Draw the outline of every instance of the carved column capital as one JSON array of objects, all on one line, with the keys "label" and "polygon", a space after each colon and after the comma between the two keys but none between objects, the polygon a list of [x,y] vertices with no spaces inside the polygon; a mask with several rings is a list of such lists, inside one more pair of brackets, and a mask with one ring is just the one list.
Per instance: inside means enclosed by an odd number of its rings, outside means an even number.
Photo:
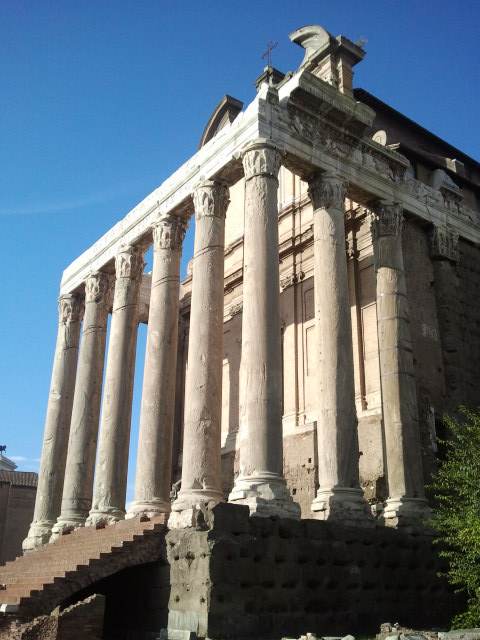
[{"label": "carved column capital", "polygon": [[326,174],[322,175],[320,174],[311,178],[308,182],[309,186],[307,191],[312,202],[314,211],[318,209],[328,209],[332,208],[339,209],[343,209],[346,192],[345,185],[341,179],[335,176]]},{"label": "carved column capital", "polygon": [[401,205],[398,203],[389,203],[381,200],[375,207],[371,217],[371,229],[373,238],[377,239],[383,236],[400,236],[401,234],[403,218],[403,213]]},{"label": "carved column capital", "polygon": [[194,203],[195,215],[198,220],[206,216],[216,216],[224,219],[229,202],[229,190],[225,183],[221,181],[205,181],[197,186],[192,194]]},{"label": "carved column capital", "polygon": [[144,265],[144,250],[138,247],[131,245],[122,245],[119,249],[117,254],[115,263],[116,269],[116,278],[127,278],[133,280],[140,279],[143,273]]},{"label": "carved column capital", "polygon": [[103,303],[110,307],[112,303],[114,279],[112,275],[102,272],[96,272],[89,274],[85,282],[85,299],[86,303],[92,302]]},{"label": "carved column capital", "polygon": [[263,176],[272,177],[278,180],[278,174],[282,161],[282,154],[279,148],[269,140],[258,140],[248,145],[242,152],[242,157],[245,179],[248,180],[256,176]]},{"label": "carved column capital", "polygon": [[84,310],[84,302],[82,298],[76,294],[65,294],[58,297],[59,319],[59,324],[67,325],[73,322],[80,322],[82,318]]},{"label": "carved column capital", "polygon": [[172,251],[181,251],[182,249],[186,228],[186,222],[177,216],[169,215],[156,221],[153,225],[153,232],[154,250],[169,249]]},{"label": "carved column capital", "polygon": [[443,225],[433,226],[430,237],[430,255],[431,259],[449,260],[456,263],[458,262],[458,244],[459,234],[455,231]]}]

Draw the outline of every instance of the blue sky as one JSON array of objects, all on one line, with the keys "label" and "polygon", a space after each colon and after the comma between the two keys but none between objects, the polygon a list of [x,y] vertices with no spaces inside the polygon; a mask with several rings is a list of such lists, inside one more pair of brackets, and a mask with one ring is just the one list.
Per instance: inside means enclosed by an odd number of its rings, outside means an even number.
[{"label": "blue sky", "polygon": [[[266,62],[261,58],[269,40],[278,42],[272,64],[284,72],[298,68],[303,50],[289,42],[288,33],[307,24],[319,24],[335,35],[365,40],[366,59],[355,68],[354,86],[362,87],[479,161],[480,155],[478,28],[480,21],[480,0],[362,0],[192,1],[56,0],[1,0],[0,5],[0,232],[4,270],[0,285],[0,444],[7,444],[7,455],[17,461],[19,470],[38,470],[57,327],[57,297],[62,270],[194,153],[208,118],[225,92],[248,104],[256,94],[253,84]],[[132,493],[146,330],[140,327],[129,477],[129,497]],[[192,252],[191,232],[184,250],[183,270]]]}]

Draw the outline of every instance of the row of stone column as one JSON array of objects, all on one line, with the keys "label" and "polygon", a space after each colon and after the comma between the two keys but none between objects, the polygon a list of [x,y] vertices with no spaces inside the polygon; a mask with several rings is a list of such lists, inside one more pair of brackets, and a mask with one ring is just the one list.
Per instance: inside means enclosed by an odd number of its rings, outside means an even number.
[{"label": "row of stone column", "polygon": [[[91,273],[85,283],[85,299],[75,295],[61,296],[59,300],[59,327],[46,422],[33,523],[23,547],[28,550],[78,526],[84,526],[87,516],[92,524],[124,515],[126,477],[138,318],[140,284],[143,270],[143,250],[129,246],[123,246],[116,257],[116,279],[103,272]],[[97,442],[102,391],[108,318],[113,297],[112,317],[98,452]],[[92,495],[96,455],[97,453],[96,489],[92,510]],[[79,352],[80,323],[84,311],[81,346]]]},{"label": "row of stone column", "polygon": [[[82,524],[101,526],[125,517],[125,498],[140,284],[143,271],[143,248],[122,246],[116,260],[116,274],[93,503],[92,494],[108,317],[114,278],[104,273],[90,274],[85,285],[85,312],[80,352],[77,360],[82,303],[74,294],[60,297],[60,322],[45,431],[34,520],[24,544],[25,551]],[[277,174],[281,165],[281,153],[271,141],[259,140],[244,149],[245,201],[243,304],[240,398],[240,473],[228,500],[248,504],[251,512],[299,517],[301,511],[289,494],[283,477],[281,347],[279,299]],[[351,325],[345,250],[344,209],[345,186],[337,177],[317,175],[308,180],[314,215],[315,309],[317,343],[319,490],[311,508],[315,517],[369,522],[369,511],[359,485],[357,420],[355,414]],[[181,490],[173,505],[173,522],[181,523],[199,503],[221,501],[221,399],[223,356],[224,241],[228,188],[222,181],[206,181],[193,193],[196,225],[188,360],[185,399],[183,467]],[[419,522],[425,511],[414,376],[401,244],[401,211],[398,205],[382,203],[376,208],[372,229],[377,280],[378,331],[384,418],[387,477],[390,497],[384,514],[395,523]],[[134,500],[126,517],[169,513],[178,316],[178,293],[181,249],[185,230],[184,222],[176,216],[164,216],[153,226],[154,256]]]}]

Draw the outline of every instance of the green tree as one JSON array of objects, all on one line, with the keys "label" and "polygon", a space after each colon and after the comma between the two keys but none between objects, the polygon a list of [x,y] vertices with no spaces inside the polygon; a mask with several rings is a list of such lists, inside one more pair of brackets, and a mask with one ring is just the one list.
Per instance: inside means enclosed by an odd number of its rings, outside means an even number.
[{"label": "green tree", "polygon": [[436,541],[445,547],[440,554],[448,559],[449,569],[445,574],[450,583],[460,591],[466,592],[468,600],[468,610],[454,617],[452,624],[452,628],[480,627],[480,413],[473,413],[462,406],[456,418],[445,416],[444,421],[445,426],[452,434],[454,438],[441,442],[445,447],[445,457],[433,479],[431,487],[435,495],[434,518],[430,524],[438,535]]}]

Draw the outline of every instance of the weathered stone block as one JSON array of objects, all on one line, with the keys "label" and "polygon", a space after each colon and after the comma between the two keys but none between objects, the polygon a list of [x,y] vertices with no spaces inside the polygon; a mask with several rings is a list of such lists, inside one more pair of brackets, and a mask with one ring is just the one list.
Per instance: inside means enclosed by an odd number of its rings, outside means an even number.
[{"label": "weathered stone block", "polygon": [[228,531],[235,534],[247,532],[249,528],[249,510],[248,506],[228,503],[218,503],[212,508],[206,511],[206,520],[210,528],[215,531]]}]

